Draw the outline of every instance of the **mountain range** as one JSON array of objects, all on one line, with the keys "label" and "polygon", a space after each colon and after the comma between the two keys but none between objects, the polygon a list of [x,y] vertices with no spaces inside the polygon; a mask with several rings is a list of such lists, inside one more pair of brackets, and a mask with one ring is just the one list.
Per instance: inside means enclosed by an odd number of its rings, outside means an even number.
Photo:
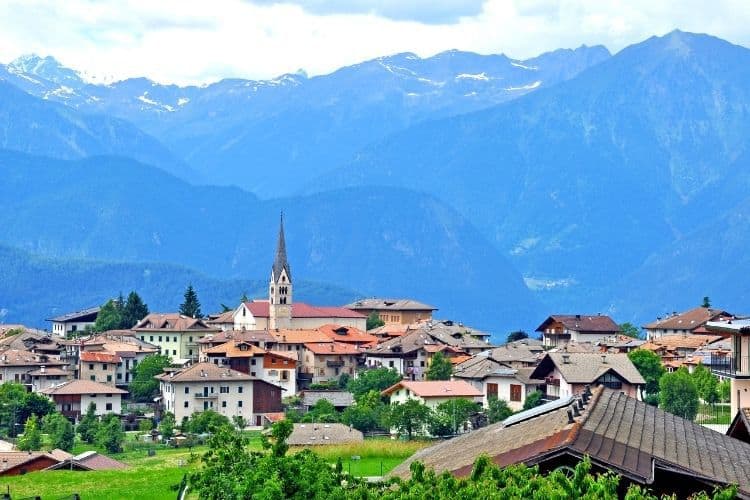
[{"label": "mountain range", "polygon": [[206,86],[180,87],[139,78],[97,85],[49,57],[27,56],[0,68],[0,187],[0,196],[9,206],[0,213],[1,242],[44,257],[177,264],[220,279],[265,279],[280,210],[287,214],[292,263],[303,277],[367,295],[407,295],[440,306],[440,313],[495,332],[532,327],[550,312],[610,313],[621,321],[644,322],[660,314],[697,305],[706,294],[722,308],[742,313],[749,290],[738,277],[750,269],[742,249],[750,240],[745,220],[750,217],[748,133],[750,129],[750,50],[710,36],[677,31],[633,45],[613,55],[600,46],[554,51],[529,60],[452,51],[424,59],[408,53],[379,58],[313,78],[291,73],[268,81],[229,79]]}]

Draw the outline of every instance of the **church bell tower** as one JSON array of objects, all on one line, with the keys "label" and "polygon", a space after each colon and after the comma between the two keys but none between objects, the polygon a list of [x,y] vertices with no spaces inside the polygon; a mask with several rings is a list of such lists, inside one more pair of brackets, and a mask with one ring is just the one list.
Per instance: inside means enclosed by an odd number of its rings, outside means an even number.
[{"label": "church bell tower", "polygon": [[274,329],[286,329],[291,328],[292,310],[292,281],[290,269],[287,259],[283,220],[283,213],[281,214],[280,224],[277,247],[271,273],[269,288],[269,328]]}]

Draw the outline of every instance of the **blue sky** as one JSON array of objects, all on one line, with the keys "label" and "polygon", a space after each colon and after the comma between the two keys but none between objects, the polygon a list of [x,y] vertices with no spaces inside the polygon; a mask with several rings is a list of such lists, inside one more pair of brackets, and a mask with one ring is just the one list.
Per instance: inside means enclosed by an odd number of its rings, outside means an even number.
[{"label": "blue sky", "polygon": [[750,47],[750,0],[679,1],[665,0],[594,1],[590,0],[385,0],[376,2],[363,0],[221,0],[209,1],[173,0],[133,0],[129,1],[85,0],[48,1],[38,0],[5,0],[0,3],[0,62],[7,62],[27,52],[54,56],[65,64],[93,75],[113,77],[146,76],[164,83],[205,83],[228,77],[269,78],[303,68],[310,75],[328,73],[340,67],[379,56],[408,51],[427,56],[453,48],[484,53],[503,53],[520,60],[555,48],[602,44],[615,52],[632,43],[677,29],[711,34]]}]

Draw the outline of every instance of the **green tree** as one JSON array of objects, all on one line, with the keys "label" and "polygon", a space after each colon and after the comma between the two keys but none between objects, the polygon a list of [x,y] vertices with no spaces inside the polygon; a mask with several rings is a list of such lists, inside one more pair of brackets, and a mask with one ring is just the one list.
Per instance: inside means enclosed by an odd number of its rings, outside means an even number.
[{"label": "green tree", "polygon": [[506,343],[509,343],[529,338],[529,334],[524,331],[520,330],[516,331],[514,331],[508,334],[507,338],[506,339]]},{"label": "green tree", "polygon": [[724,379],[719,383],[718,390],[721,403],[726,403],[730,402],[731,392],[731,383],[729,379]]},{"label": "green tree", "polygon": [[205,410],[205,411],[193,413],[183,427],[183,432],[190,432],[196,434],[212,433],[223,427],[233,428],[232,424],[227,417],[212,410]]},{"label": "green tree", "polygon": [[73,448],[75,441],[75,433],[73,425],[68,418],[57,412],[46,415],[43,419],[42,429],[50,438],[53,448],[57,448],[69,451]]},{"label": "green tree", "polygon": [[0,384],[0,425],[7,434],[12,437],[16,436],[21,424],[27,420],[31,415],[35,415],[40,418],[55,411],[55,407],[54,403],[44,396],[37,393],[28,392],[22,384],[11,382]]},{"label": "green tree", "polygon": [[159,389],[159,381],[154,377],[164,372],[162,371],[171,364],[171,360],[169,356],[158,354],[153,354],[146,357],[132,369],[133,378],[129,386],[129,391],[135,400],[141,402],[150,402]]},{"label": "green tree", "polygon": [[699,405],[699,399],[698,390],[693,379],[685,367],[681,367],[676,371],[671,373],[667,373],[662,376],[660,382],[660,404],[661,408],[668,412],[689,420],[693,420],[697,413]]},{"label": "green tree", "polygon": [[467,422],[470,416],[477,413],[481,408],[478,404],[463,398],[457,398],[440,403],[430,415],[428,426],[431,434],[437,436],[455,435],[460,432]]},{"label": "green tree", "polygon": [[449,359],[441,352],[438,352],[433,355],[429,366],[426,372],[426,380],[450,380],[453,371],[453,367]]},{"label": "green tree", "polygon": [[193,318],[202,318],[201,305],[196,292],[191,284],[189,284],[184,294],[184,302],[180,305],[179,310],[180,314]]},{"label": "green tree", "polygon": [[701,306],[705,308],[709,308],[711,307],[711,303],[710,298],[709,296],[704,296],[702,302]]},{"label": "green tree", "polygon": [[[648,395],[656,395],[659,391],[659,381],[664,374],[665,370],[661,362],[661,358],[654,352],[646,349],[637,349],[628,353],[628,357],[639,372],[646,382],[645,387],[645,393]],[[642,398],[643,396],[643,387],[642,389]]]},{"label": "green tree", "polygon": [[264,449],[270,449],[273,456],[276,457],[283,457],[288,450],[287,438],[292,434],[294,428],[293,423],[285,419],[272,424],[269,438],[262,440],[262,445]]},{"label": "green tree", "polygon": [[541,391],[537,390],[526,396],[523,407],[523,410],[527,410],[539,406],[544,403],[544,395]]},{"label": "green tree", "polygon": [[622,334],[636,339],[640,338],[640,329],[636,326],[629,322],[626,322],[619,325],[620,331]]},{"label": "green tree", "polygon": [[120,329],[130,329],[139,321],[149,314],[148,306],[144,303],[140,296],[135,291],[131,291],[128,295],[127,299],[122,310]]},{"label": "green tree", "polygon": [[242,416],[240,415],[236,415],[232,417],[232,422],[239,432],[243,430],[247,427],[248,423],[246,419]]},{"label": "green tree", "polygon": [[102,418],[96,437],[97,444],[111,453],[117,453],[122,451],[122,444],[125,438],[125,434],[120,419],[115,415],[110,413]]},{"label": "green tree", "polygon": [[101,307],[94,325],[94,330],[97,332],[101,332],[119,329],[123,321],[122,310],[122,304],[117,300],[109,300]]},{"label": "green tree", "polygon": [[385,325],[385,323],[380,317],[378,311],[372,311],[368,316],[366,322],[366,330],[371,330]]},{"label": "green tree", "polygon": [[175,416],[170,412],[166,412],[163,416],[159,425],[159,431],[163,439],[167,440],[173,437],[174,433],[175,423]]},{"label": "green tree", "polygon": [[343,413],[341,419],[342,422],[364,432],[372,431],[378,429],[386,430],[388,426],[386,419],[387,415],[387,407],[380,396],[380,392],[376,390],[372,390],[367,393],[359,395],[356,400],[355,404],[347,408]]},{"label": "green tree", "polygon": [[303,415],[301,422],[311,422],[334,423],[339,422],[341,415],[335,408],[333,404],[326,399],[321,398],[313,405],[307,413]]},{"label": "green tree", "polygon": [[99,429],[100,423],[96,415],[95,404],[90,403],[85,414],[81,419],[77,427],[77,430],[81,438],[81,440],[89,444],[93,444],[96,440]]},{"label": "green tree", "polygon": [[495,396],[488,399],[488,404],[487,417],[490,424],[505,420],[514,413],[510,408],[506,400],[496,398]]},{"label": "green tree", "polygon": [[426,426],[429,422],[431,411],[427,406],[414,399],[410,399],[403,403],[392,404],[389,409],[389,424],[402,434],[406,434],[408,439],[411,440],[415,434],[422,434]]},{"label": "green tree", "polygon": [[20,437],[17,444],[19,449],[24,451],[39,450],[41,447],[41,441],[42,437],[37,416],[32,414],[25,422],[23,436]]},{"label": "green tree", "polygon": [[692,377],[695,383],[700,398],[706,403],[713,404],[718,402],[720,398],[718,387],[718,378],[714,375],[701,363],[699,363],[694,370]]},{"label": "green tree", "polygon": [[380,392],[402,380],[402,376],[395,370],[390,368],[380,367],[382,368],[370,369],[359,372],[357,378],[350,380],[346,388],[354,394],[355,398],[359,395],[365,394],[373,390]]}]

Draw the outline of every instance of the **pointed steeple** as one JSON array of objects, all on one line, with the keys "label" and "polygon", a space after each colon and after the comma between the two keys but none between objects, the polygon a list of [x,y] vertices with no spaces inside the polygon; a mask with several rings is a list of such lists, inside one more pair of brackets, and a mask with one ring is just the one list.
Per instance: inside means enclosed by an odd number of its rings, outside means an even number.
[{"label": "pointed steeple", "polygon": [[283,211],[280,218],[280,224],[278,240],[276,252],[272,270],[273,274],[273,279],[277,281],[281,275],[283,269],[286,271],[287,279],[291,282],[291,274],[289,265],[287,259],[283,220]]}]

